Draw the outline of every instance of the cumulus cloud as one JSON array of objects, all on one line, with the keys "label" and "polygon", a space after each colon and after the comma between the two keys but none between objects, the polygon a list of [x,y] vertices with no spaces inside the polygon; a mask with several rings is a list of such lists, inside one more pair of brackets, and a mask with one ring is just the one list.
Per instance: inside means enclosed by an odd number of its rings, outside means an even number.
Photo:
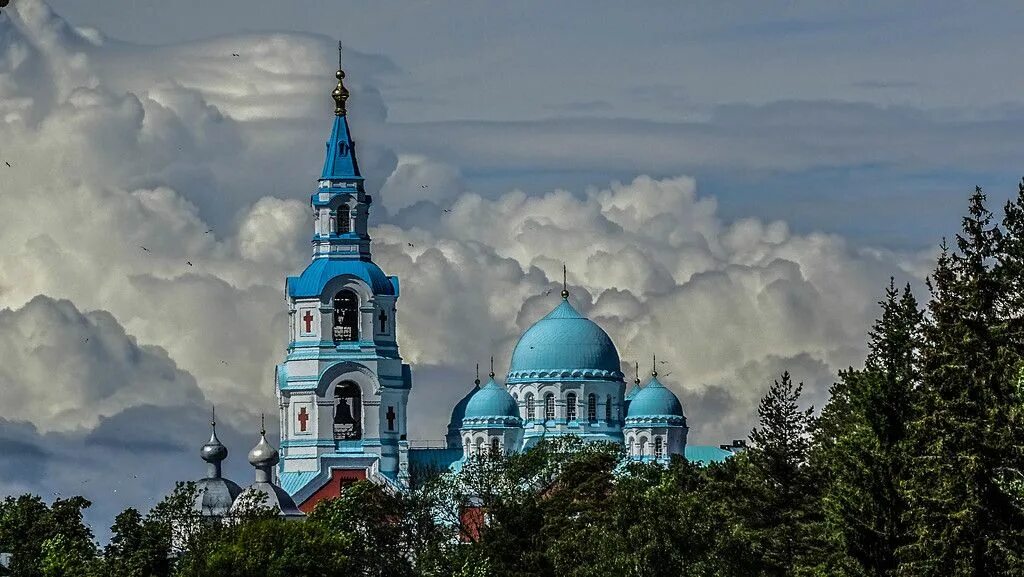
[{"label": "cumulus cloud", "polygon": [[105,310],[83,314],[71,303],[38,296],[18,310],[0,310],[0,418],[29,421],[43,431],[64,431],[95,428],[100,419],[139,405],[151,405],[167,407],[193,406],[202,400],[202,395],[192,376],[179,369],[163,350],[150,346],[140,346]]},{"label": "cumulus cloud", "polygon": [[[0,168],[0,273],[0,315],[0,439],[21,439],[17,454],[47,463],[4,482],[9,487],[58,486],[40,479],[69,480],[59,467],[92,467],[52,446],[79,447],[95,459],[151,460],[166,477],[185,478],[198,426],[135,427],[131,452],[105,452],[134,424],[148,419],[163,423],[199,423],[208,402],[220,405],[227,428],[250,430],[260,412],[275,412],[272,372],[287,340],[283,279],[308,263],[311,217],[308,205],[331,119],[333,45],[328,39],[298,34],[251,34],[167,47],[137,47],[70,27],[39,0],[24,0],[0,17],[0,154],[13,165]],[[385,59],[353,53],[351,113],[362,166],[380,208],[372,213],[375,256],[385,270],[404,280],[398,317],[401,352],[414,366],[412,436],[439,438],[452,405],[468,388],[472,364],[494,355],[501,372],[519,334],[557,304],[563,262],[568,266],[573,303],[607,329],[619,347],[625,370],[657,353],[667,364],[659,369],[689,410],[692,440],[715,443],[746,434],[757,399],[777,373],[788,366],[815,401],[822,399],[835,369],[862,361],[864,330],[876,313],[874,303],[890,274],[908,279],[921,269],[897,253],[858,246],[835,234],[793,232],[785,222],[750,218],[724,220],[714,197],[700,193],[694,178],[642,176],[587,189],[477,194],[466,184],[457,156],[476,162],[504,145],[567,164],[600,143],[567,136],[526,144],[524,130],[498,145],[492,133],[444,132],[439,147],[420,146],[433,127],[388,124],[383,99],[372,87],[380,75],[394,72]],[[138,490],[137,501],[153,497],[160,483]],[[501,154],[513,166],[522,156]]]}]

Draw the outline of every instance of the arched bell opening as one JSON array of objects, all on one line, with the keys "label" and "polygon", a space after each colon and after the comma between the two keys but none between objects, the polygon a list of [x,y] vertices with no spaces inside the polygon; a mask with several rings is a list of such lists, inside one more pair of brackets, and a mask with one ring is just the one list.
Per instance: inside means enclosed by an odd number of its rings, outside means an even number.
[{"label": "arched bell opening", "polygon": [[359,341],[359,299],[356,293],[346,288],[338,292],[333,300],[333,325],[332,330],[334,343]]},{"label": "arched bell opening", "polygon": [[362,435],[362,399],[360,387],[355,382],[347,381],[338,384],[334,391],[335,405],[333,424],[334,440],[360,440]]}]

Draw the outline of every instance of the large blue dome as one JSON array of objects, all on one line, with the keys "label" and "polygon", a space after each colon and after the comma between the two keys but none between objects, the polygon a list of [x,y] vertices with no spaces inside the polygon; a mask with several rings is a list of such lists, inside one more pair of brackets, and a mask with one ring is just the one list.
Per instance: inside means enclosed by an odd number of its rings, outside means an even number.
[{"label": "large blue dome", "polygon": [[521,337],[514,350],[507,380],[509,384],[538,381],[593,380],[621,380],[620,359],[614,344],[610,338],[600,326],[579,313],[564,299],[555,309],[527,330]]},{"label": "large blue dome", "polygon": [[652,377],[649,383],[637,392],[629,402],[626,420],[628,425],[639,420],[646,420],[650,418],[657,418],[673,420],[685,418],[682,406],[675,394],[658,381],[656,377]]}]

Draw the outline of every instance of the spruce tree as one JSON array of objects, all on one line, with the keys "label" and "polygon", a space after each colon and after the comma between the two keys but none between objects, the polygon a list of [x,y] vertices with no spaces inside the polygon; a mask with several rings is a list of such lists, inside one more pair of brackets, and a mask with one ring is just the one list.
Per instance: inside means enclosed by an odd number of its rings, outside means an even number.
[{"label": "spruce tree", "polygon": [[869,353],[864,370],[848,370],[840,373],[840,380],[831,388],[831,400],[823,411],[815,436],[814,460],[825,481],[823,508],[828,526],[828,540],[833,554],[826,562],[832,574],[881,577],[895,575],[898,564],[897,550],[907,542],[905,522],[906,501],[898,487],[906,475],[907,426],[911,413],[911,392],[917,380],[917,354],[921,314],[908,284],[901,295],[892,279],[881,304],[883,316],[875,322],[869,336]]},{"label": "spruce tree", "polygon": [[1018,431],[1011,427],[1021,355],[1009,329],[1003,304],[1010,296],[999,264],[1007,260],[1006,250],[1014,240],[1006,238],[985,206],[985,194],[979,189],[972,195],[955,253],[944,245],[928,287],[931,292],[922,350],[922,383],[917,392],[918,416],[910,430],[915,453],[905,493],[910,504],[907,517],[913,532],[912,542],[903,548],[901,574],[928,576],[981,576],[1021,574],[1021,530],[1024,517],[1000,482],[1007,463],[1019,458]]},{"label": "spruce tree", "polygon": [[808,464],[811,431],[814,421],[812,408],[802,409],[799,402],[803,384],[794,384],[786,371],[762,399],[758,408],[759,424],[750,434],[751,448],[740,455],[740,470],[737,481],[738,490],[732,501],[734,521],[749,543],[762,575],[787,576],[801,573],[803,569],[818,563],[813,555],[820,531],[817,500],[818,484]]}]

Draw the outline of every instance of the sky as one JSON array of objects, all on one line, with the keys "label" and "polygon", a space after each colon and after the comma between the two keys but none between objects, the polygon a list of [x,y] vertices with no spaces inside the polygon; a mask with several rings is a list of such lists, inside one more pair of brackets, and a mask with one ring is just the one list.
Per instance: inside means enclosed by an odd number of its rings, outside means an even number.
[{"label": "sky", "polygon": [[555,305],[565,262],[574,304],[610,332],[628,373],[657,353],[662,380],[679,395],[688,415],[691,443],[716,444],[745,436],[754,424],[757,400],[784,369],[805,384],[806,401],[820,408],[838,369],[863,364],[865,335],[889,278],[913,285],[919,297],[939,241],[954,234],[973,186],[984,186],[995,204],[1015,193],[1024,134],[1024,79],[1018,74],[1020,3],[875,3],[830,7],[810,2],[650,3],[576,2],[543,3],[267,1],[13,0],[0,23],[0,493],[83,494],[95,502],[89,518],[98,536],[123,506],[149,507],[179,480],[198,478],[210,405],[218,406],[218,431],[231,452],[225,473],[244,485],[253,475],[243,456],[256,440],[260,413],[277,414],[271,375],[286,346],[284,276],[299,273],[310,257],[310,198],[332,119],[336,41],[344,42],[350,117],[373,205],[373,254],[384,270],[403,279],[397,329],[403,357],[412,364],[411,438],[442,439],[451,407],[470,388],[474,364],[494,355],[500,375],[520,334]]}]

